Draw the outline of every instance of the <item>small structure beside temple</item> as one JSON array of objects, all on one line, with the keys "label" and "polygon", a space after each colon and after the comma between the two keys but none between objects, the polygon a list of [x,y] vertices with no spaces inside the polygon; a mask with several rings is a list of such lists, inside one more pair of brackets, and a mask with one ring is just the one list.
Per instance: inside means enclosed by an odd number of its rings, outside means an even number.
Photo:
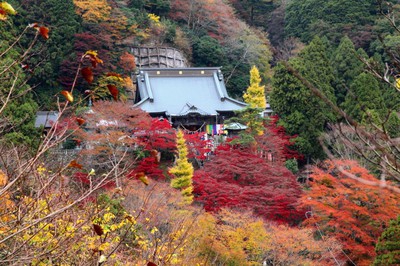
[{"label": "small structure beside temple", "polygon": [[42,133],[46,136],[48,132],[58,120],[60,116],[60,115],[58,111],[39,111],[36,113],[35,126],[37,128],[38,128],[42,127],[43,129]]},{"label": "small structure beside temple", "polygon": [[134,105],[149,113],[153,117],[162,117],[169,120],[174,127],[179,127],[191,131],[208,131],[212,130],[211,134],[220,134],[219,130],[223,130],[223,125],[225,120],[234,116],[234,112],[245,108],[247,104],[229,97],[224,82],[223,76],[219,67],[206,67],[204,68],[140,68],[137,77],[137,87]]}]

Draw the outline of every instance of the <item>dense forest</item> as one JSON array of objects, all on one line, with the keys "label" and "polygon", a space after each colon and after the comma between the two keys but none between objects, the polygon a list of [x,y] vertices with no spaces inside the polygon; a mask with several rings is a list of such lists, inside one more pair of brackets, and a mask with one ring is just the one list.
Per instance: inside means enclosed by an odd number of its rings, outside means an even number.
[{"label": "dense forest", "polygon": [[[400,2],[393,0],[129,0],[0,0],[0,265],[377,265],[400,265],[400,86]],[[131,98],[136,89],[134,77],[138,68],[131,47],[171,47],[179,50],[193,67],[221,67],[229,95],[248,104],[227,122],[246,124],[246,129],[233,138],[227,138],[216,147],[200,133],[174,129],[167,120],[158,119],[132,106]],[[34,125],[37,111],[57,111],[59,118],[46,127]],[[269,103],[275,114],[266,118],[259,115]]]}]

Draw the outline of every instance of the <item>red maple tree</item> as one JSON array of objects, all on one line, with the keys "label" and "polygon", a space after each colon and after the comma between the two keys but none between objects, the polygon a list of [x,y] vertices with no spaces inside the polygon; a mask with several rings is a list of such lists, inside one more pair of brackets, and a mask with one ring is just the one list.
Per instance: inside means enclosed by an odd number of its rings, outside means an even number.
[{"label": "red maple tree", "polygon": [[203,169],[196,171],[193,179],[194,183],[194,192],[196,201],[202,203],[207,211],[216,211],[223,207],[237,208],[242,209],[251,209],[257,214],[266,219],[281,222],[295,222],[299,220],[300,214],[296,209],[296,204],[302,190],[296,181],[296,177],[279,162],[270,163],[263,158],[247,149],[233,148],[227,151],[226,146],[222,146],[222,149],[217,149],[217,154],[210,162],[206,163]]},{"label": "red maple tree", "polygon": [[135,129],[134,136],[140,140],[143,145],[142,150],[145,157],[139,161],[137,165],[128,175],[128,177],[134,177],[137,173],[142,173],[149,177],[156,179],[164,179],[165,177],[164,171],[160,167],[160,163],[161,157],[173,157],[171,155],[176,148],[176,133],[167,119],[152,118],[149,127],[139,128]]},{"label": "red maple tree", "polygon": [[359,166],[355,161],[336,160],[335,162],[327,161],[318,168],[314,168],[311,177],[313,181],[309,183],[309,187],[301,199],[301,205],[309,210],[309,218],[303,224],[313,227],[317,225],[322,234],[334,237],[342,242],[345,251],[348,255],[350,264],[363,265],[370,265],[375,255],[374,247],[377,240],[388,223],[389,220],[395,218],[400,212],[400,196],[396,193],[390,193],[376,186],[372,186],[361,183],[354,179],[347,177],[337,170],[334,165],[342,166],[348,172],[365,180],[376,181],[377,179],[364,168]]},{"label": "red maple tree", "polygon": [[259,148],[265,152],[272,151],[276,160],[286,161],[286,160],[294,158],[298,160],[303,160],[304,156],[300,154],[295,150],[292,147],[294,143],[293,140],[297,136],[292,136],[287,134],[285,128],[279,125],[278,124],[279,117],[276,115],[270,117],[270,121],[266,124],[266,128],[265,133],[261,136],[257,136],[257,143]]},{"label": "red maple tree", "polygon": [[190,132],[185,132],[185,135],[184,135],[188,149],[188,159],[195,158],[199,160],[204,160],[208,157],[205,155],[211,151],[211,145],[212,145],[211,141],[207,139],[204,132],[196,132],[194,133]]}]

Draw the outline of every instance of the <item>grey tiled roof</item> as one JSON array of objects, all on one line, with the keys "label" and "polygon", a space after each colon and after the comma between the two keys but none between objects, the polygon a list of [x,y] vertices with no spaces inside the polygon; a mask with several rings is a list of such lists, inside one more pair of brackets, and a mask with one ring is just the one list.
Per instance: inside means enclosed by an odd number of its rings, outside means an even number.
[{"label": "grey tiled roof", "polygon": [[59,117],[59,113],[55,111],[38,111],[36,114],[35,127],[45,126],[43,127],[45,128],[50,128],[56,122]]},{"label": "grey tiled roof", "polygon": [[244,108],[247,104],[233,99],[228,96],[222,75],[219,68],[192,68],[154,69],[144,68],[139,70],[137,81],[141,101],[134,105],[150,113],[160,113],[164,112],[168,115],[175,116],[182,116],[191,113],[199,113],[202,115],[215,115],[220,111],[232,111]]}]

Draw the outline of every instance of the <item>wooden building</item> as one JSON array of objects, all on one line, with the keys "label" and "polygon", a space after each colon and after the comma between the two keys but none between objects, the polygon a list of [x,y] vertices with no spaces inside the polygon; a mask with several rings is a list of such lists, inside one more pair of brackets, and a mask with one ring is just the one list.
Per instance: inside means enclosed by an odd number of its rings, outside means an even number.
[{"label": "wooden building", "polygon": [[150,114],[153,117],[162,117],[169,120],[174,127],[181,127],[188,130],[193,131],[199,130],[204,131],[212,125],[218,130],[225,120],[233,116],[235,111],[246,107],[245,103],[239,101],[229,97],[220,68],[216,67],[209,67],[205,68],[140,68],[137,77],[137,87],[135,99],[135,106],[139,107]]}]

